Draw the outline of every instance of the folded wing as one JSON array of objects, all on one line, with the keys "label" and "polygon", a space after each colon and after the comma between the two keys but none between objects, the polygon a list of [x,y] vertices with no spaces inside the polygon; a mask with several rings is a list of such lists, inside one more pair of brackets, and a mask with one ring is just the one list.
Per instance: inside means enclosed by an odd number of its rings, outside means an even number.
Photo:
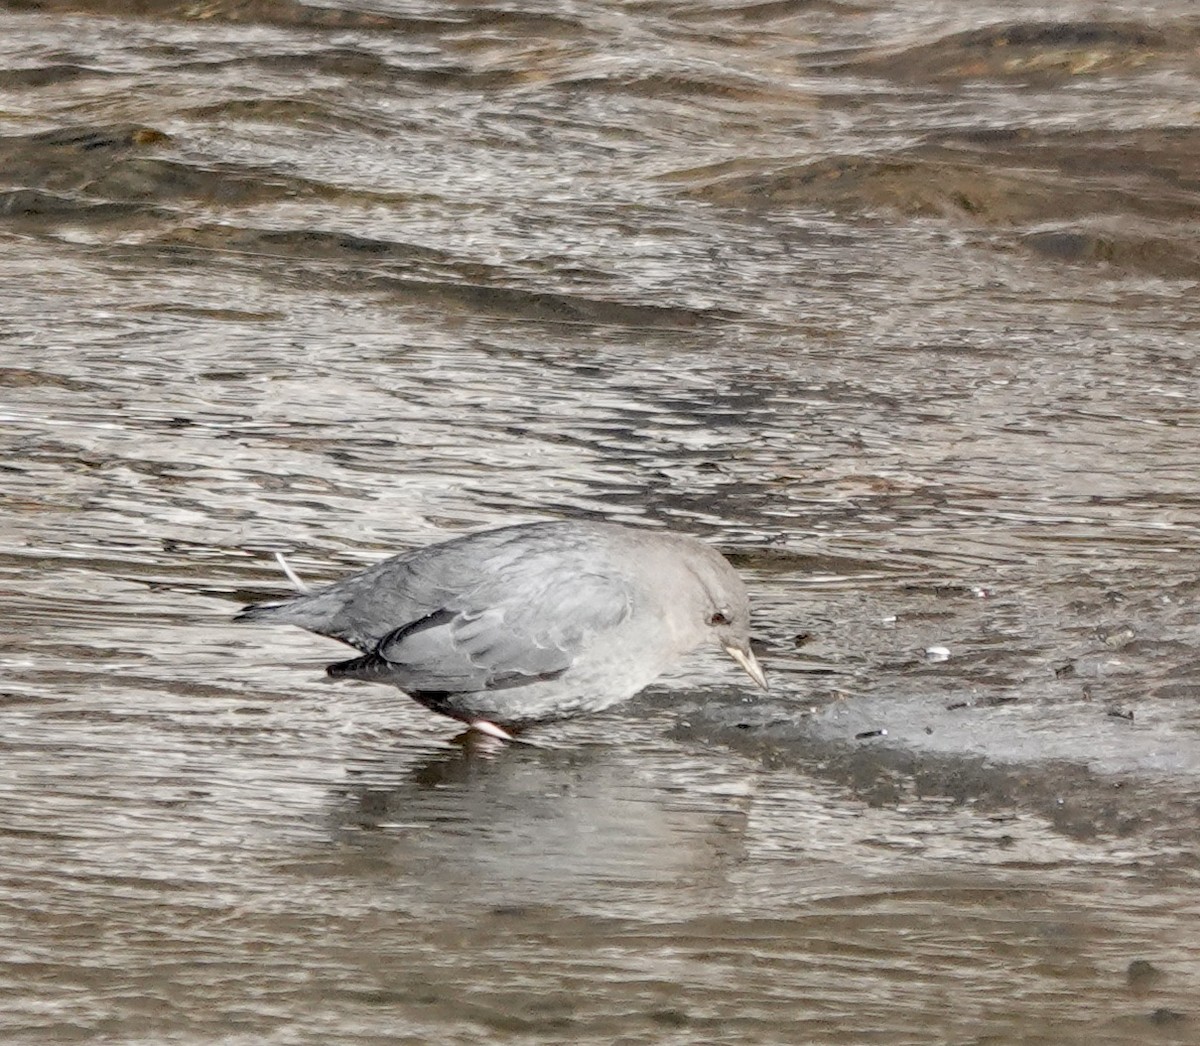
[{"label": "folded wing", "polygon": [[330,666],[329,673],[337,677],[386,679],[408,692],[474,692],[507,688],[562,675],[594,638],[626,621],[632,609],[630,586],[620,578],[558,571],[535,573],[539,583],[523,585],[514,577],[492,579],[470,592],[457,594],[440,607],[392,629],[367,656]]}]

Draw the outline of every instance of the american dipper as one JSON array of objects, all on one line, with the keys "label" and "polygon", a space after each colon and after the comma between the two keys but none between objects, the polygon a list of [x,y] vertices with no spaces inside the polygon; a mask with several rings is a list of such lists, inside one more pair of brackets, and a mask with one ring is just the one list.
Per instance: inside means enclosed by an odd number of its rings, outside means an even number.
[{"label": "american dipper", "polygon": [[510,729],[602,710],[634,696],[682,656],[708,640],[721,647],[765,690],[766,678],[749,645],[749,600],[744,584],[727,560],[712,547],[690,536],[597,522],[561,521],[517,525],[471,534],[399,555],[310,593],[283,563],[302,594],[286,600],[250,605],[237,614],[237,619],[295,625],[356,647],[363,655],[327,666],[328,676],[389,682],[433,711],[457,719],[486,734],[511,740]]}]

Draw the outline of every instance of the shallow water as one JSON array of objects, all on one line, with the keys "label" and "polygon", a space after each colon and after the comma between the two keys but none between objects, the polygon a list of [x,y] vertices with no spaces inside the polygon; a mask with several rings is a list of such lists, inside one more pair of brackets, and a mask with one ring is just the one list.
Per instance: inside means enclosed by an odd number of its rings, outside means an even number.
[{"label": "shallow water", "polygon": [[[1195,816],[1200,750],[1197,536],[1197,46],[1200,30],[1190,3],[993,6],[986,15],[943,2],[476,4],[143,3],[128,17],[90,0],[0,3],[0,515],[0,836],[0,1029],[6,1042],[223,1043],[525,1042],[1195,1042],[1200,968]],[[721,659],[700,657],[623,709],[543,731],[547,749],[464,750],[447,725],[380,687],[325,684],[320,667],[342,648],[300,633],[231,624],[237,605],[285,589],[269,553],[284,548],[307,578],[331,578],[394,551],[488,524],[566,515],[672,526],[710,537],[750,580],[772,693],[753,694]]]}]

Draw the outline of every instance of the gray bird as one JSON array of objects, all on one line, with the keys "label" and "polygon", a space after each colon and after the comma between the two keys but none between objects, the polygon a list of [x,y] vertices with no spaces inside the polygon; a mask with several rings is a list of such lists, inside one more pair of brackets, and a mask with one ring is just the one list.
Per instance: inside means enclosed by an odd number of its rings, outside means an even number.
[{"label": "gray bird", "polygon": [[634,696],[683,655],[709,640],[722,648],[765,690],[766,677],[749,644],[749,599],[741,578],[717,550],[690,536],[603,523],[564,521],[518,525],[472,534],[396,556],[311,593],[283,564],[302,594],[291,599],[247,606],[237,619],[295,625],[356,647],[363,655],[327,666],[328,676],[391,683],[428,708],[492,736],[512,739],[510,729],[600,711]]}]

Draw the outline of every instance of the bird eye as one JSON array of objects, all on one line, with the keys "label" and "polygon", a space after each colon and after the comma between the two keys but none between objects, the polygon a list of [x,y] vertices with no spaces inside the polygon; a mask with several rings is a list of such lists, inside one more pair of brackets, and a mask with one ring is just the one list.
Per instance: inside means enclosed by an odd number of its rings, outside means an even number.
[{"label": "bird eye", "polygon": [[709,619],[709,624],[713,626],[727,625],[730,623],[728,617],[723,612],[717,611],[712,614]]}]

